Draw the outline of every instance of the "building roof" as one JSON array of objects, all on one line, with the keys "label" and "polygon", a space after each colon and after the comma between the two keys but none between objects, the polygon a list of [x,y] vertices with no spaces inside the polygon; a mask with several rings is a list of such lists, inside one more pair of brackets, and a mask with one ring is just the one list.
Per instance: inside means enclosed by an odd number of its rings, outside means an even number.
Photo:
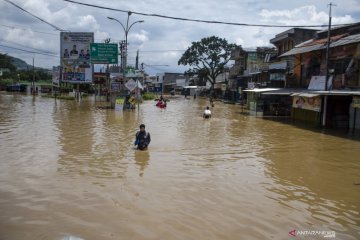
[{"label": "building roof", "polygon": [[[298,45],[294,48],[287,52],[279,56],[280,57],[290,56],[299,54],[309,52],[325,49],[326,49],[326,45],[327,41],[324,42],[323,39],[319,39],[321,40],[313,40],[307,41]],[[330,48],[332,48],[340,46],[347,45],[360,42],[360,34],[356,34],[348,36],[340,35],[332,37],[333,42],[330,43]]]},{"label": "building roof", "polygon": [[312,97],[322,95],[347,96],[355,95],[360,96],[360,90],[330,90],[326,91],[320,90],[316,90],[296,89],[292,89],[282,88],[284,89],[273,90],[267,91],[261,94],[264,95],[286,95],[295,96]]},{"label": "building roof", "polygon": [[280,41],[290,37],[294,37],[295,33],[299,31],[302,32],[308,32],[315,33],[320,30],[313,29],[301,28],[292,28],[288,30],[280,33],[275,36],[275,38],[270,39],[270,43],[274,44]]},{"label": "building roof", "polygon": [[[360,24],[359,22],[355,22],[357,23],[343,24],[345,25],[335,26],[331,27],[331,31],[340,29],[344,28],[348,28],[354,26],[356,26]],[[324,29],[320,31],[317,32],[319,33],[323,33],[328,32],[328,31],[327,27],[326,29]]]}]

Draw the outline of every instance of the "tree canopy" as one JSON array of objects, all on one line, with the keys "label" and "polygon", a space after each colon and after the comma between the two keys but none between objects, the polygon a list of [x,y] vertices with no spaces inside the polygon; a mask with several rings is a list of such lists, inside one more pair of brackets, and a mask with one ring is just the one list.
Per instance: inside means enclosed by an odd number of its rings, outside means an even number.
[{"label": "tree canopy", "polygon": [[222,39],[215,36],[204,38],[197,42],[193,42],[191,46],[187,49],[179,60],[177,65],[187,65],[191,68],[185,73],[194,75],[195,73],[200,78],[204,78],[211,83],[211,87],[214,87],[216,77],[224,72],[225,65],[229,62],[232,50],[237,47],[236,44],[229,44],[226,39]]},{"label": "tree canopy", "polygon": [[11,62],[11,58],[6,54],[1,54],[0,52],[0,68],[6,68],[10,70],[11,71],[15,71],[16,69],[16,68]]}]

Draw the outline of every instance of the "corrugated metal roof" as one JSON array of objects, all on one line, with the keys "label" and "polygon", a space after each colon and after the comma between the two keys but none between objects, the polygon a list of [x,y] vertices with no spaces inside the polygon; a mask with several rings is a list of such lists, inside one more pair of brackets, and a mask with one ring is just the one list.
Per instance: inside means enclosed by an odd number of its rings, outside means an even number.
[{"label": "corrugated metal roof", "polygon": [[[301,44],[296,47],[285,53],[279,56],[280,57],[290,56],[295,55],[302,53],[310,52],[319,50],[324,49],[326,49],[326,44],[315,44],[315,45],[300,47],[302,46]],[[347,45],[360,42],[360,34],[354,34],[356,35],[351,35],[340,39],[330,44],[330,48],[346,45]]]}]

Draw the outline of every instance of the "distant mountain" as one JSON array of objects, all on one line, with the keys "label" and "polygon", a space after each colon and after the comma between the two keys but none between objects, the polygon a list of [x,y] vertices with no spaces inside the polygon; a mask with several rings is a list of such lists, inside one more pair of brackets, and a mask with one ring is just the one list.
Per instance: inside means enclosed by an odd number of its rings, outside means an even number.
[{"label": "distant mountain", "polygon": [[[15,57],[9,56],[11,58],[10,62],[15,66],[17,70],[32,70],[32,65],[26,63],[25,61]],[[49,69],[42,68],[38,67],[35,67],[36,70],[40,70],[49,71]]]},{"label": "distant mountain", "polygon": [[27,64],[26,62],[18,58],[17,58],[10,56],[9,57],[11,58],[10,62],[15,66],[17,70],[28,70],[32,69],[32,65]]}]

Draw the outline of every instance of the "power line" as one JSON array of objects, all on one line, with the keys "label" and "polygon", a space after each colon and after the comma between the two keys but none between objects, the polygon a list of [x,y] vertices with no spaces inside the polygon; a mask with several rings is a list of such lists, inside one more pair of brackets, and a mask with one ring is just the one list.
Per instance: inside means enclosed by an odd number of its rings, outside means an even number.
[{"label": "power line", "polygon": [[[139,53],[155,53],[170,52],[183,52],[187,50],[176,49],[178,50],[139,50]],[[128,51],[131,52],[136,52],[134,51]]]},{"label": "power line", "polygon": [[0,39],[0,42],[4,42],[17,45],[21,47],[23,47],[34,50],[40,52],[47,54],[52,54],[56,55],[55,54],[54,52],[45,51],[40,49],[38,49],[31,47],[22,45],[18,43],[13,42],[2,39]]},{"label": "power line", "polygon": [[[170,19],[175,20],[185,21],[196,22],[205,23],[216,24],[233,25],[237,26],[254,27],[260,27],[293,28],[298,28],[315,27],[319,28],[320,27],[326,27],[329,25],[278,25],[256,24],[239,23],[231,22],[215,21],[205,20],[194,19],[175,17],[156,14],[151,14],[139,12],[135,12],[131,11],[118,9],[91,4],[83,3],[71,0],[64,0],[64,1],[81,5],[97,8],[108,10],[121,12],[134,14],[143,16],[154,17]],[[346,24],[339,24],[339,26],[348,25]]]},{"label": "power line", "polygon": [[13,2],[9,0],[3,0],[11,4],[17,8],[25,12],[41,21],[49,25],[59,31],[66,31],[50,23],[35,15],[26,10]]},{"label": "power line", "polygon": [[0,23],[0,27],[4,27],[12,29],[17,29],[26,30],[30,30],[34,32],[45,34],[59,36],[59,34],[53,33],[45,32],[34,30],[30,28],[24,28],[12,26],[1,24]]},{"label": "power line", "polygon": [[18,48],[13,47],[0,44],[0,47],[4,47],[7,48],[21,51],[29,53],[44,55],[52,57],[56,57],[58,58],[61,56],[57,55],[49,54],[38,52],[26,50]]}]

